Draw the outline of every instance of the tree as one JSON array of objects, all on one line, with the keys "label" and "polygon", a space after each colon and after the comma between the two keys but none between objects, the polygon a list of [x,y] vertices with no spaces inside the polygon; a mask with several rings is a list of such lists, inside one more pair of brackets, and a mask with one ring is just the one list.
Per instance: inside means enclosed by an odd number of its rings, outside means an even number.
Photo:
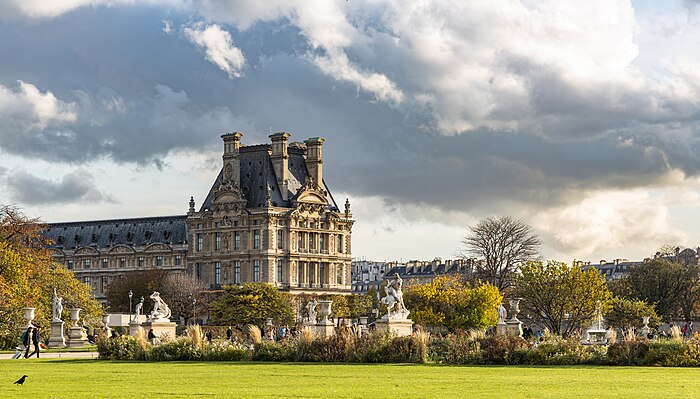
[{"label": "tree", "polygon": [[17,207],[3,205],[0,209],[0,348],[10,348],[16,345],[19,334],[19,329],[24,323],[22,307],[36,307],[34,324],[41,328],[46,337],[50,327],[53,293],[54,288],[63,299],[66,308],[77,307],[82,308],[81,318],[84,324],[91,324],[99,321],[102,309],[99,303],[93,298],[89,287],[75,279],[72,273],[51,259],[51,253],[46,249],[47,241],[40,235],[43,228],[38,219],[26,217]]},{"label": "tree", "polygon": [[628,287],[627,299],[638,299],[654,305],[658,314],[665,318],[672,318],[681,313],[688,319],[692,316],[692,311],[700,297],[698,281],[700,277],[700,270],[697,265],[686,265],[661,259],[654,259],[631,268],[628,275],[624,280]]},{"label": "tree", "polygon": [[[121,277],[115,279],[106,287],[105,294],[110,311],[132,314],[135,305],[139,302],[141,297],[145,298],[143,309],[144,313],[148,309],[152,307],[153,302],[149,297],[155,291],[161,291],[163,282],[167,275],[166,271],[154,268],[147,270],[130,272]],[[134,294],[130,302],[128,295],[130,291]],[[164,296],[164,299],[169,305],[168,298]],[[129,307],[131,301],[131,310]]]},{"label": "tree", "polygon": [[538,253],[541,242],[538,236],[533,232],[532,228],[521,220],[505,217],[495,218],[491,217],[480,221],[476,226],[469,226],[470,234],[462,240],[464,247],[460,256],[464,258],[476,257],[484,262],[477,267],[477,277],[484,281],[488,282],[502,290],[510,285],[510,279],[513,272],[520,264],[534,258]]},{"label": "tree", "polygon": [[606,315],[605,320],[608,325],[619,328],[630,328],[642,325],[642,317],[650,317],[650,326],[655,328],[659,326],[661,318],[656,312],[654,307],[643,301],[635,300],[631,300],[619,297],[613,297],[610,309]]},{"label": "tree", "polygon": [[515,278],[515,289],[516,295],[522,298],[521,307],[535,317],[537,322],[555,334],[567,337],[576,331],[591,324],[599,310],[603,315],[607,310],[611,296],[606,286],[604,279],[595,268],[584,270],[577,266],[569,266],[563,263],[551,261],[546,263],[539,261],[531,261],[520,267],[521,274]]},{"label": "tree", "polygon": [[289,295],[281,293],[272,285],[265,283],[247,283],[241,286],[226,286],[222,295],[210,304],[209,308],[211,324],[218,325],[241,325],[252,324],[260,326],[265,324],[267,318],[272,318],[274,323],[278,325],[285,324],[293,324],[294,316]]},{"label": "tree", "polygon": [[503,297],[497,288],[487,283],[474,286],[459,276],[453,275],[436,277],[432,282],[425,284],[408,286],[404,291],[404,299],[406,306],[411,312],[411,318],[419,324],[435,327],[445,327],[451,331],[463,329],[484,329],[497,323],[497,311]]},{"label": "tree", "polygon": [[190,275],[181,273],[174,274],[170,273],[163,280],[160,287],[161,296],[166,299],[166,302],[172,311],[172,315],[177,319],[182,318],[185,324],[194,316],[206,314],[210,300],[211,295],[206,290],[206,286],[195,277]]}]

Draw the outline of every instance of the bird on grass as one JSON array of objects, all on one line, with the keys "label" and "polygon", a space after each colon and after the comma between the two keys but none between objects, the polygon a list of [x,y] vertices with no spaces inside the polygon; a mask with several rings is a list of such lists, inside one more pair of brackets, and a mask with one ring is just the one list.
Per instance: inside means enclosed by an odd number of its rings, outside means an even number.
[{"label": "bird on grass", "polygon": [[13,383],[16,384],[23,385],[25,381],[28,376],[27,375],[23,375],[20,379]]}]

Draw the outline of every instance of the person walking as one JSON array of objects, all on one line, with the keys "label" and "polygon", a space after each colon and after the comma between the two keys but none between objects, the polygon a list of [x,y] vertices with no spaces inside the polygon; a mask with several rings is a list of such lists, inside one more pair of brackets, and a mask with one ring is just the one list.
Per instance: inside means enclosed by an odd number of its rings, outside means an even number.
[{"label": "person walking", "polygon": [[148,333],[148,338],[155,347],[156,341],[156,336],[153,330],[154,329],[150,329]]},{"label": "person walking", "polygon": [[226,331],[226,336],[228,341],[232,341],[233,333],[232,327],[230,325]]},{"label": "person walking", "polygon": [[32,326],[28,327],[26,331],[22,333],[21,338],[21,342],[25,349],[25,353],[24,356],[25,360],[27,358],[29,353],[30,345],[32,334]]},{"label": "person walking", "polygon": [[29,358],[36,353],[36,357],[39,358],[40,348],[40,342],[41,338],[39,329],[36,327],[32,329],[31,340],[33,344],[35,349],[32,353],[27,356],[27,358]]}]

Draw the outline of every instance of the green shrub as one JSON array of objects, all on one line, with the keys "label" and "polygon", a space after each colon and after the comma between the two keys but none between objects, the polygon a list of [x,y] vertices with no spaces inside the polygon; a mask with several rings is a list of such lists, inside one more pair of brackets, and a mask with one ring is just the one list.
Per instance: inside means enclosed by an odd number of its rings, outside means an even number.
[{"label": "green shrub", "polygon": [[608,347],[606,362],[613,365],[640,365],[644,363],[644,359],[649,349],[649,344],[645,339],[633,340],[623,339]]},{"label": "green shrub", "polygon": [[534,365],[571,365],[592,363],[593,353],[593,347],[582,345],[578,340],[570,339],[566,339],[552,338],[541,343],[528,352],[526,358],[526,363]]},{"label": "green shrub", "polygon": [[487,336],[481,343],[481,354],[483,361],[488,364],[521,364],[525,363],[528,352],[529,346],[528,342],[521,337],[506,335]]},{"label": "green shrub", "polygon": [[271,341],[264,341],[255,345],[252,355],[252,359],[258,361],[289,361],[293,360],[293,352],[287,343],[285,342],[280,343]]},{"label": "green shrub", "polygon": [[691,356],[690,346],[688,342],[681,340],[659,340],[648,345],[648,349],[643,360],[642,364],[652,366],[664,366],[668,367],[691,366],[698,366],[698,359]]},{"label": "green shrub", "polygon": [[97,337],[97,349],[100,359],[113,360],[144,360],[148,349],[144,342],[140,343],[135,337],[128,335],[124,335],[114,338],[107,338],[105,335],[101,334]]},{"label": "green shrub", "polygon": [[181,361],[202,360],[202,350],[197,348],[191,339],[182,337],[175,340],[169,341],[153,347],[151,349],[148,353],[147,359],[154,361]]},{"label": "green shrub", "polygon": [[251,351],[245,346],[225,340],[217,340],[209,344],[204,344],[202,350],[202,360],[209,361],[234,361],[249,360],[252,358]]}]

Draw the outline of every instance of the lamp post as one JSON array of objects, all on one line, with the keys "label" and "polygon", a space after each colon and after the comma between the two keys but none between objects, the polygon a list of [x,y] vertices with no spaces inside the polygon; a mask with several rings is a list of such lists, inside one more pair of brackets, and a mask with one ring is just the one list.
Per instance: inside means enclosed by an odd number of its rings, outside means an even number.
[{"label": "lamp post", "polygon": [[129,309],[130,321],[132,321],[132,301],[133,293],[131,289],[128,294],[129,300]]},{"label": "lamp post", "polygon": [[197,324],[196,317],[196,299],[197,298],[193,297],[193,313],[194,323]]}]

